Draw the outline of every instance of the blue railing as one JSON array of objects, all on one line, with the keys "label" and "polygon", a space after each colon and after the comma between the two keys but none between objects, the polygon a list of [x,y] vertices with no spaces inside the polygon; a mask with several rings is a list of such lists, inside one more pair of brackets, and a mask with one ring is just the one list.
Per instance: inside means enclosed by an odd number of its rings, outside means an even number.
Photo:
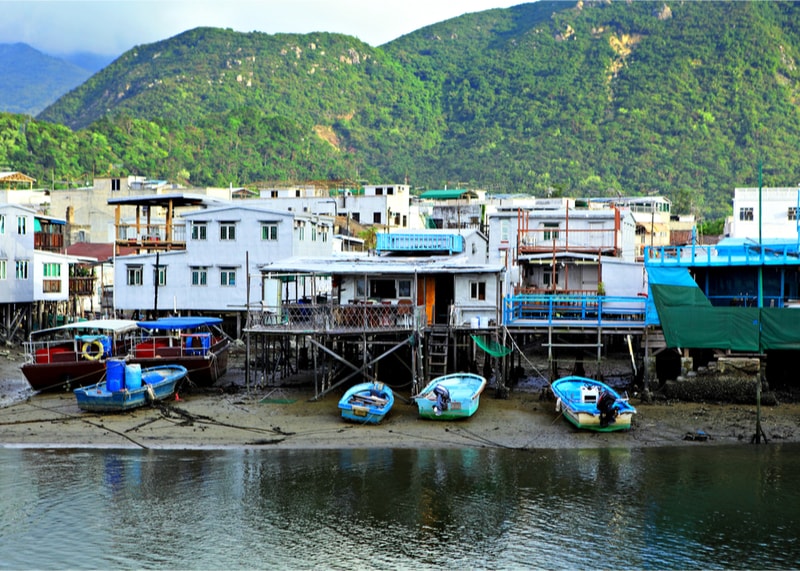
[{"label": "blue railing", "polygon": [[381,251],[446,251],[451,254],[464,252],[464,238],[457,234],[430,234],[397,232],[395,233],[378,233],[376,237],[376,250]]},{"label": "blue railing", "polygon": [[721,247],[704,245],[644,247],[644,258],[646,266],[698,267],[719,266],[786,265],[800,265],[800,256],[796,245],[784,244],[759,246],[754,244],[738,246],[734,245]]},{"label": "blue railing", "polygon": [[506,325],[522,325],[537,324],[548,325],[568,322],[581,322],[602,327],[638,322],[645,324],[647,297],[625,297],[621,296],[522,294],[506,297],[504,301],[503,320]]}]

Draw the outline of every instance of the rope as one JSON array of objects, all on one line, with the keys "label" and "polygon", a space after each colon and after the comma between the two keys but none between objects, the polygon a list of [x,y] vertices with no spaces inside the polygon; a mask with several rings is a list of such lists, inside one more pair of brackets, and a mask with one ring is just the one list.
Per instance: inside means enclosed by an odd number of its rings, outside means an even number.
[{"label": "rope", "polygon": [[548,385],[552,385],[549,379],[539,371],[533,363],[526,357],[524,353],[516,342],[511,334],[508,330],[504,324],[503,329],[508,335],[513,345],[517,350],[522,357],[528,364],[540,377],[544,378]]}]

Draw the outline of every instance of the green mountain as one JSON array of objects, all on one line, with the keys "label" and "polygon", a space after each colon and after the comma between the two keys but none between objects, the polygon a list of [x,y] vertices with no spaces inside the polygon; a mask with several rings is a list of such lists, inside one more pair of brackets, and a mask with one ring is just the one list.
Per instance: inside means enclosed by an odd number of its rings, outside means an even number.
[{"label": "green mountain", "polygon": [[60,96],[82,83],[90,76],[91,72],[68,61],[47,55],[23,43],[0,44],[0,75],[3,79],[0,89],[0,110],[12,113],[36,115]]},{"label": "green mountain", "polygon": [[247,185],[261,181],[295,179],[367,179],[375,183],[406,180],[416,188],[467,186],[499,192],[588,196],[663,194],[675,200],[677,208],[717,219],[729,211],[734,186],[757,186],[760,161],[764,186],[792,186],[800,180],[800,69],[800,5],[786,2],[539,2],[466,15],[424,28],[375,49],[354,38],[337,34],[271,35],[200,28],[163,41],[134,48],[43,111],[34,123],[0,115],[0,137],[12,142],[0,160],[40,178],[83,178],[93,173],[121,171],[206,185]]}]

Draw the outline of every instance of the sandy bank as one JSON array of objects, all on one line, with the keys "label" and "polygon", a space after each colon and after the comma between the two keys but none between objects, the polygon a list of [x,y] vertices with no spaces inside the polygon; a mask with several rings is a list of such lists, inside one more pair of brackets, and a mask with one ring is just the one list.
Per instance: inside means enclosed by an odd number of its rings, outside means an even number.
[{"label": "sandy bank", "polygon": [[[731,443],[749,443],[756,430],[756,406],[668,402],[646,404],[631,400],[638,410],[630,431],[601,434],[577,430],[555,412],[554,401],[543,399],[540,391],[513,391],[508,399],[497,399],[492,388],[485,390],[478,413],[464,421],[429,421],[418,419],[416,406],[399,398],[390,414],[380,426],[358,425],[341,420],[337,406],[339,391],[312,402],[312,388],[269,388],[228,392],[242,372],[234,367],[225,378],[226,390],[195,392],[179,391],[180,399],[120,414],[97,414],[81,412],[72,393],[34,394],[14,404],[0,408],[0,447],[127,447],[185,449],[240,447],[295,448],[376,448],[499,447],[528,449],[551,448],[672,446],[679,445],[702,446]],[[800,442],[800,404],[781,404],[762,408],[762,428],[769,442]],[[18,355],[10,355],[0,363],[0,379],[20,379]],[[686,439],[700,431],[709,436],[707,440]]]}]

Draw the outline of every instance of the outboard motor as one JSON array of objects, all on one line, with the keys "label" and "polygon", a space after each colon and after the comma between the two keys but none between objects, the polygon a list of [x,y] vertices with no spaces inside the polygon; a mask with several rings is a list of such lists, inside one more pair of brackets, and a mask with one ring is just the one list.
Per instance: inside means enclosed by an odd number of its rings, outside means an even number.
[{"label": "outboard motor", "polygon": [[614,423],[618,412],[616,406],[616,398],[606,391],[603,391],[600,396],[597,403],[597,407],[600,413],[600,427],[606,427],[610,424]]},{"label": "outboard motor", "polygon": [[450,397],[449,390],[445,387],[441,385],[437,385],[433,390],[433,392],[436,396],[436,403],[433,408],[436,416],[440,416],[442,412],[448,410],[450,401]]}]

